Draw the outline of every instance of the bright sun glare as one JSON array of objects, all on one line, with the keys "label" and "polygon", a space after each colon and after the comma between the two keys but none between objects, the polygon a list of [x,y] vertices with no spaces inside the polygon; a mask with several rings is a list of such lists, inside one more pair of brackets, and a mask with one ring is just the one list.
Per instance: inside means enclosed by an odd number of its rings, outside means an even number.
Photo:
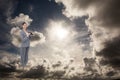
[{"label": "bright sun glare", "polygon": [[69,33],[69,29],[66,28],[66,24],[65,26],[63,22],[52,22],[48,25],[51,27],[48,28],[48,32],[50,33],[48,33],[51,40],[63,40],[67,37]]},{"label": "bright sun glare", "polygon": [[65,39],[63,38],[67,37],[68,31],[65,29],[61,27],[57,27],[59,28],[56,28],[55,33],[56,37],[60,39]]}]

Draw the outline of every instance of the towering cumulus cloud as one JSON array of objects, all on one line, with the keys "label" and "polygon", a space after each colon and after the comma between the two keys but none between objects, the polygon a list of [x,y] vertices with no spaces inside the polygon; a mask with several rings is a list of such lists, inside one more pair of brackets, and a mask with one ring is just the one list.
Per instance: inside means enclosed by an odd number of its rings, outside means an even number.
[{"label": "towering cumulus cloud", "polygon": [[100,63],[100,64],[104,65],[108,65],[114,68],[114,69],[118,69],[120,66],[120,47],[120,14],[120,5],[119,7],[120,0],[68,0],[70,1],[62,0],[54,0],[58,3],[62,3],[65,7],[63,10],[63,14],[70,18],[75,18],[84,16],[88,16],[88,20],[87,18],[86,21],[85,21],[88,26],[89,31],[91,32],[91,36],[94,52],[96,56]]},{"label": "towering cumulus cloud", "polygon": [[[26,22],[29,26],[30,24],[33,20],[27,15],[25,15],[21,13],[21,14],[13,19],[8,19],[8,23],[12,25],[13,26],[14,26],[11,30],[11,32],[10,32],[12,36],[12,42],[15,46],[19,47],[20,45],[21,40],[20,39],[20,28],[23,26],[21,24],[24,22]],[[36,46],[34,45],[40,44],[45,42],[45,37],[42,33],[35,31],[33,31],[33,36],[31,38],[31,42],[32,40],[31,45],[32,46]]]}]

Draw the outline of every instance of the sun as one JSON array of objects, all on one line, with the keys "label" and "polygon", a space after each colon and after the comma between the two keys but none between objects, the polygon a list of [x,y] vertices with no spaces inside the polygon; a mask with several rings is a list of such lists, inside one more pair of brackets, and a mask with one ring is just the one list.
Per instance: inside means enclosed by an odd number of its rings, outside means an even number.
[{"label": "sun", "polygon": [[55,22],[53,21],[49,23],[51,24],[47,25],[50,27],[47,28],[48,36],[50,40],[59,41],[60,40],[64,40],[68,37],[69,33],[69,30],[66,25],[65,26],[63,22]]},{"label": "sun", "polygon": [[57,27],[54,33],[57,38],[61,40],[65,38],[66,36],[67,38],[68,33],[69,32],[65,29],[61,27]]}]

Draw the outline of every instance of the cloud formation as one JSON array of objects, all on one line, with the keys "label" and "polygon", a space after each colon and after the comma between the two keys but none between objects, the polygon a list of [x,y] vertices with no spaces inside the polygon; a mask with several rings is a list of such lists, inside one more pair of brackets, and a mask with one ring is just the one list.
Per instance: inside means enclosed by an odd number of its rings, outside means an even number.
[{"label": "cloud formation", "polygon": [[23,22],[26,22],[28,25],[28,27],[33,20],[27,15],[22,14],[24,13],[20,13],[18,17],[17,15],[14,19],[8,19],[8,23],[9,23],[16,27],[21,27]]},{"label": "cloud formation", "polygon": [[[109,70],[107,70],[109,71],[103,70],[107,72],[103,73],[105,74],[101,73],[103,74],[99,73],[103,71],[99,71],[100,69],[98,68],[100,68],[96,63],[95,58],[84,58],[84,62],[83,63],[84,65],[82,66],[78,64],[76,64],[75,59],[70,59],[66,61],[58,60],[56,62],[52,62],[48,59],[42,58],[44,59],[40,58],[38,61],[36,60],[37,61],[32,60],[30,60],[34,62],[32,63],[29,60],[29,64],[26,67],[27,69],[24,73],[20,66],[20,58],[17,56],[11,53],[4,51],[0,51],[1,55],[0,53],[0,68],[1,72],[0,73],[0,77],[6,77],[11,76],[12,79],[13,77],[20,78],[34,78],[32,79],[37,78],[53,78],[51,79],[55,78],[60,79],[58,78],[67,79],[73,80],[80,79],[84,79],[84,78],[88,80],[91,79],[98,79],[102,80],[103,78],[102,74],[103,76],[104,74],[104,79],[105,77],[109,79],[110,78],[119,77],[119,71],[113,71],[112,68]],[[37,62],[39,63],[37,65],[33,65],[33,63],[34,63]],[[39,58],[35,58],[37,59]],[[3,73],[4,71],[4,75]],[[14,75],[13,73],[14,71]]]},{"label": "cloud formation", "polygon": [[[11,38],[13,44],[18,47],[20,46],[21,41],[20,37],[20,33],[21,29],[19,29],[23,26],[21,24],[24,22],[26,22],[29,26],[30,24],[33,20],[31,18],[30,19],[28,15],[25,15],[21,13],[21,14],[13,19],[9,19],[8,22],[10,24],[13,26],[16,26],[12,28],[10,32],[12,36],[12,40]],[[44,34],[36,31],[32,31],[33,35],[32,37],[31,35],[31,40],[30,38],[31,42],[30,46],[36,46],[37,45],[45,42],[45,36],[43,35]]]},{"label": "cloud formation", "polygon": [[119,43],[120,28],[119,30],[120,22],[120,14],[119,16],[120,9],[119,11],[120,6],[119,5],[120,1],[118,0],[100,0],[69,0],[69,2],[64,0],[54,0],[58,3],[62,3],[64,5],[63,14],[70,18],[75,18],[73,19],[84,16],[88,16],[88,19],[85,20],[87,26],[88,24],[88,28],[91,33],[91,36],[94,53],[98,56],[101,55],[102,59],[99,60],[100,62],[111,66],[116,69],[120,66],[118,63],[120,62]]}]

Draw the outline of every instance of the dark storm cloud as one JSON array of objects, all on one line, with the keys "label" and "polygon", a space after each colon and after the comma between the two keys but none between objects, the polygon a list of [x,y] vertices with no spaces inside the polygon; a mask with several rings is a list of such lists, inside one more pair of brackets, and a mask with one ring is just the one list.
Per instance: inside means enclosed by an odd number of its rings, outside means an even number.
[{"label": "dark storm cloud", "polygon": [[120,50],[119,52],[120,48],[120,38],[118,37],[113,40],[114,41],[105,42],[105,48],[101,50],[101,51],[96,54],[98,56],[103,56],[104,58],[103,62],[102,60],[101,63],[101,64],[106,65],[104,64],[109,64],[116,68],[119,68],[120,66],[119,61],[120,63]]},{"label": "dark storm cloud", "polygon": [[39,66],[36,66],[32,68],[28,71],[20,75],[19,77],[26,78],[41,78],[42,76],[42,78],[46,76],[47,75],[48,75],[44,66],[40,65],[37,65]]},{"label": "dark storm cloud", "polygon": [[120,31],[120,27],[119,29],[120,23],[120,5],[119,7],[120,0],[70,0],[69,2],[62,0],[55,0],[58,4],[59,2],[64,4],[65,8],[63,11],[63,14],[67,15],[66,16],[71,18],[71,17],[75,18],[77,17],[88,16],[88,19],[86,19],[86,23],[88,26],[89,31],[91,32],[91,36],[90,36],[93,41],[92,44],[96,54],[96,57],[100,56],[103,58],[99,61],[102,62],[104,64],[109,65],[115,68],[119,68],[120,66],[120,48],[120,37],[119,39]]}]

